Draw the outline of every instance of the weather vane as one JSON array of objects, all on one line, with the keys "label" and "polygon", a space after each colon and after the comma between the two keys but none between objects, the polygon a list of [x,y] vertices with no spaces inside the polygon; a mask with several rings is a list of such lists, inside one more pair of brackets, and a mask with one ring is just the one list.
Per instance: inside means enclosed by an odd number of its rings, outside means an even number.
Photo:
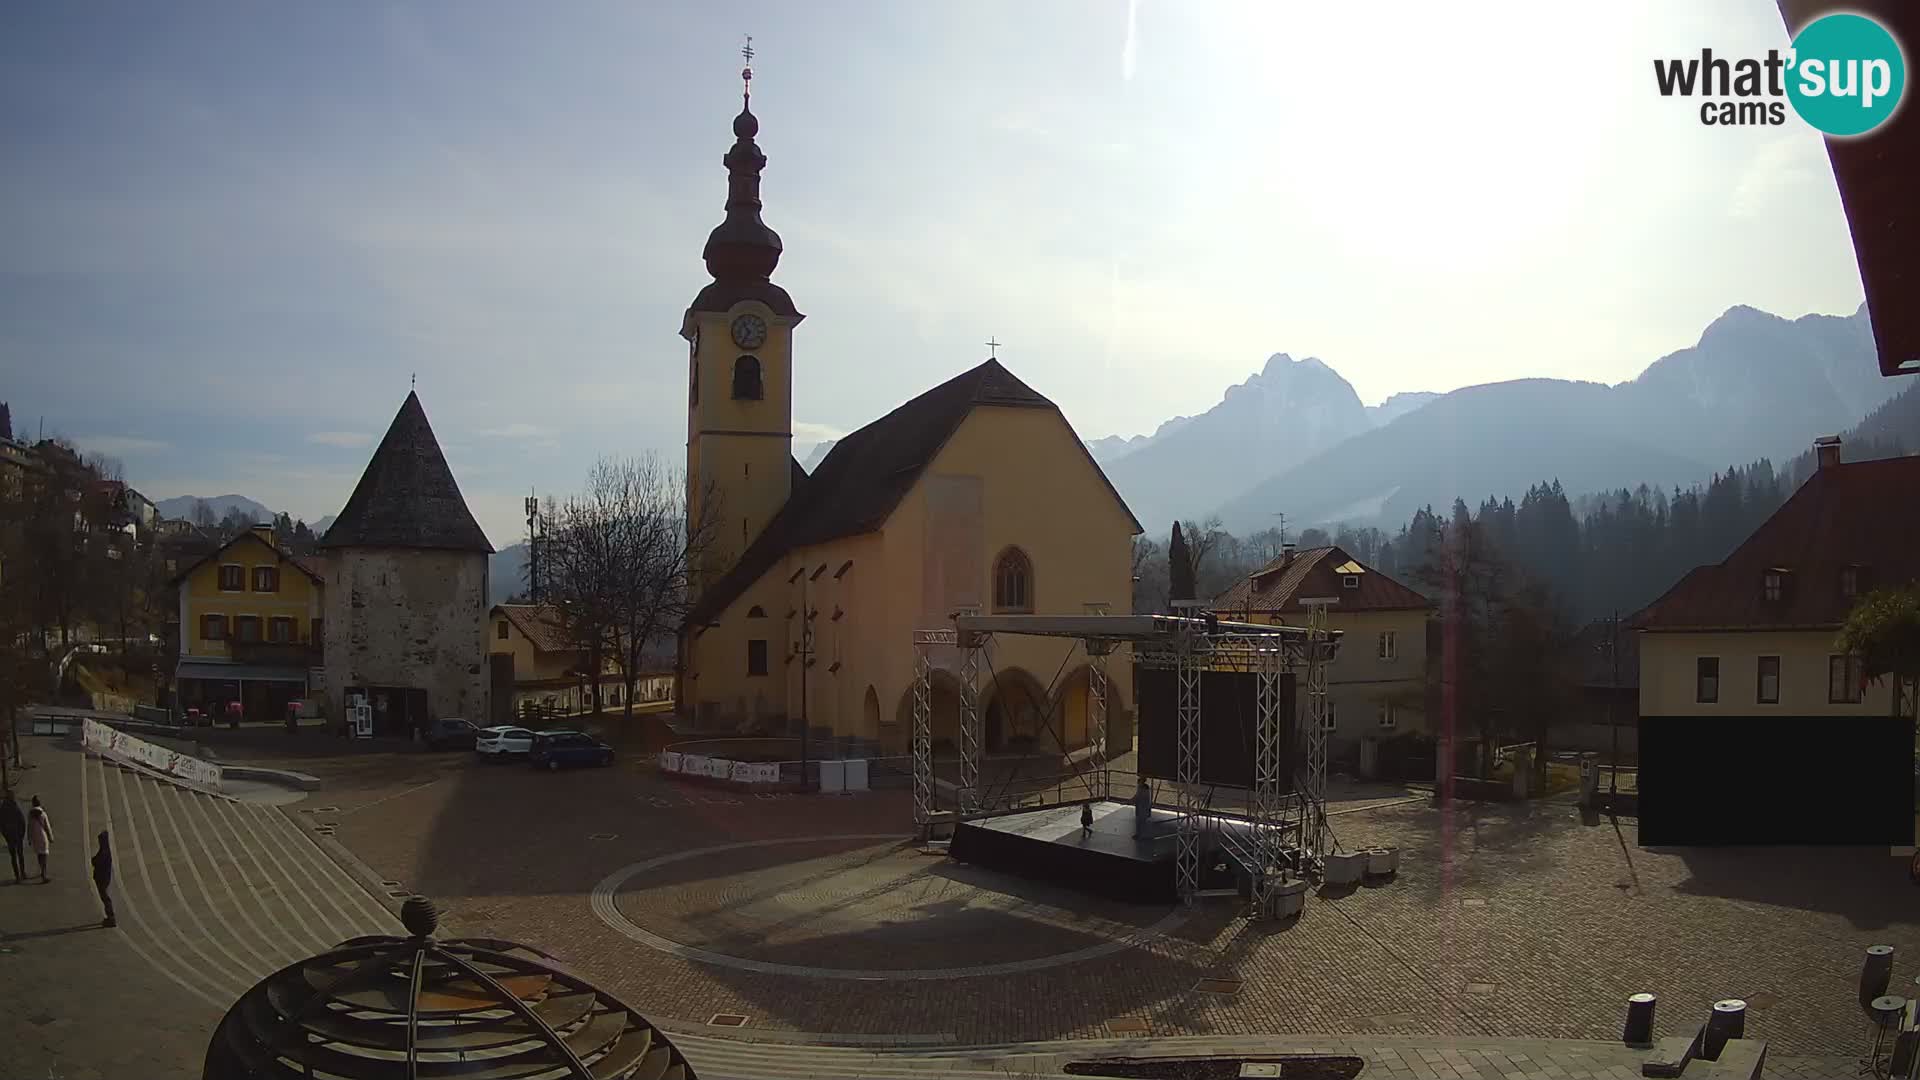
[{"label": "weather vane", "polygon": [[750,95],[750,84],[752,77],[751,62],[755,53],[752,44],[752,35],[746,35],[745,43],[740,51],[745,63],[742,73],[743,85],[743,95]]},{"label": "weather vane", "polygon": [[410,390],[417,388],[417,373],[410,373]]}]

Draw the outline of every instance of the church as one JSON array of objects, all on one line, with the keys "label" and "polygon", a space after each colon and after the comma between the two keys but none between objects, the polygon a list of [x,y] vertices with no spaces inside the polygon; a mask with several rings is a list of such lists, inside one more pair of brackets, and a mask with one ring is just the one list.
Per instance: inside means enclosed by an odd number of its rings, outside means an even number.
[{"label": "church", "polygon": [[[712,231],[702,253],[711,279],[686,309],[680,332],[689,346],[687,466],[689,519],[703,539],[693,576],[693,607],[680,629],[677,696],[682,712],[708,730],[809,733],[853,752],[906,753],[911,745],[916,630],[951,628],[955,613],[1123,614],[1131,611],[1132,538],[1144,531],[1057,406],[991,357],[839,440],[810,476],[791,455],[795,338],[804,316],[772,276],[782,253],[781,239],[762,219],[761,174],[767,159],[755,142],[759,126],[747,96],[732,128],[737,139],[723,159],[729,178],[724,221]],[[995,640],[977,681],[987,752],[1073,750],[1089,742],[1086,657],[1061,639],[1003,636]],[[934,647],[933,733],[937,743],[958,740],[959,658],[953,647]],[[1110,657],[1109,715],[1121,717],[1132,708],[1127,657]]]}]

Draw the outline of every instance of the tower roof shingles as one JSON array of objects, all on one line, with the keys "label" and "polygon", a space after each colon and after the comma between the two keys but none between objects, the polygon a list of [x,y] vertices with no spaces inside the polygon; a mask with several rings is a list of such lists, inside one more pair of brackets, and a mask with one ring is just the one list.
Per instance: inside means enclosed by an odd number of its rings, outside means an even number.
[{"label": "tower roof shingles", "polygon": [[454,550],[492,554],[493,548],[466,505],[417,396],[411,391],[372,457],[356,488],[320,543],[322,548],[373,547]]}]

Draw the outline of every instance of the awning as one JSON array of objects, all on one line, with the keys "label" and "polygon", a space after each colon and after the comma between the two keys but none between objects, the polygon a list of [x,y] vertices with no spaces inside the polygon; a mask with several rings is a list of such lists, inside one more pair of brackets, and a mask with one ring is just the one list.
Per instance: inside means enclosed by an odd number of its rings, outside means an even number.
[{"label": "awning", "polygon": [[256,681],[305,683],[308,678],[308,669],[300,667],[284,667],[238,664],[215,661],[182,660],[178,663],[175,679],[197,679],[221,681]]}]

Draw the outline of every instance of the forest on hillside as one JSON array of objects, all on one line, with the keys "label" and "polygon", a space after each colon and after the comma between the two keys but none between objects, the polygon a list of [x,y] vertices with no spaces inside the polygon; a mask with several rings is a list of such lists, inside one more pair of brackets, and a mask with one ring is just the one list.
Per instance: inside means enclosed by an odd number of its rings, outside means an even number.
[{"label": "forest on hillside", "polygon": [[[1520,579],[1543,589],[1559,615],[1577,625],[1617,611],[1624,617],[1651,603],[1695,566],[1720,562],[1812,475],[1815,465],[1811,448],[1779,467],[1767,458],[1716,473],[1706,482],[1687,489],[1639,487],[1569,495],[1556,478],[1544,478],[1515,500],[1510,496],[1485,496],[1472,508],[1464,494],[1445,510],[1423,507],[1395,532],[1371,526],[1303,529],[1295,535],[1278,526],[1240,537],[1223,530],[1217,520],[1182,523],[1201,598],[1212,597],[1279,556],[1288,539],[1302,548],[1336,544],[1364,563],[1420,590],[1450,525],[1469,522]],[[1858,461],[1900,456],[1920,446],[1920,388],[1909,388],[1870,415],[1843,439],[1843,460]],[[1136,538],[1134,607],[1137,612],[1167,611],[1169,532]]]}]

